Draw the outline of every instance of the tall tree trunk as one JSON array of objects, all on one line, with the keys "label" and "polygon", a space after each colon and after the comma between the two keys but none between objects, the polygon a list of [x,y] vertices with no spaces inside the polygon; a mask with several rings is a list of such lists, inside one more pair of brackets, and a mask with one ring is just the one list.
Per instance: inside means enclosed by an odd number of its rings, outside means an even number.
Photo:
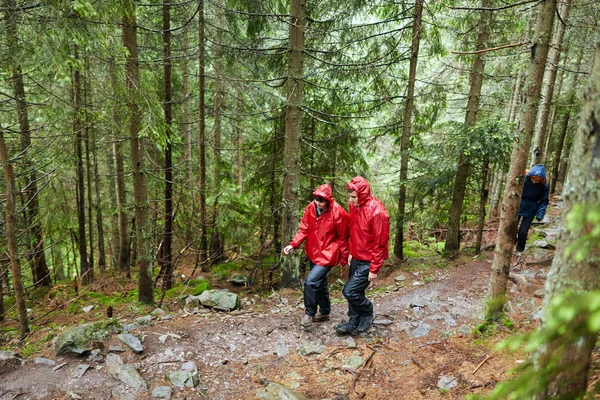
[{"label": "tall tree trunk", "polygon": [[[76,179],[78,226],[78,238],[80,265],[80,275],[83,283],[90,283],[93,277],[93,272],[88,262],[86,229],[85,202],[85,181],[84,158],[83,151],[85,127],[81,119],[82,107],[82,92],[80,70],[74,69],[72,73],[72,84],[74,112],[73,123],[73,128],[75,137],[77,164],[76,171],[77,179]],[[78,59],[78,51],[76,46],[75,51],[75,58]]]},{"label": "tall tree trunk", "polygon": [[29,182],[25,187],[27,210],[25,223],[28,228],[29,238],[27,242],[30,246],[27,250],[27,257],[31,267],[33,280],[36,287],[51,285],[51,280],[45,256],[42,224],[40,220],[36,169],[28,154],[32,144],[25,90],[21,66],[11,55],[16,52],[19,44],[16,19],[21,11],[16,1],[12,0],[3,0],[2,4],[5,11],[5,28],[7,43],[9,48],[7,60],[15,100],[21,140],[21,146],[23,162],[23,169],[28,172],[27,178]]},{"label": "tall tree trunk", "polygon": [[409,74],[406,99],[403,118],[403,127],[401,139],[400,181],[398,199],[398,214],[396,222],[394,253],[397,259],[403,260],[403,251],[404,225],[406,218],[405,210],[406,206],[406,185],[408,178],[408,169],[410,138],[412,130],[412,119],[414,104],[414,91],[419,50],[420,46],[421,29],[422,15],[424,0],[416,0],[413,19],[412,32],[411,55],[409,63]]},{"label": "tall tree trunk", "polygon": [[129,218],[126,211],[127,204],[125,187],[124,166],[122,144],[123,145],[121,128],[122,124],[120,112],[117,75],[114,64],[111,64],[111,78],[114,95],[117,100],[113,106],[113,117],[115,133],[112,146],[113,155],[115,166],[115,184],[118,225],[118,236],[119,240],[117,265],[120,272],[124,272],[130,278],[130,254],[131,250],[129,244],[128,222]]},{"label": "tall tree trunk", "polygon": [[276,257],[281,251],[280,225],[281,219],[279,212],[279,203],[276,199],[277,187],[277,182],[276,171],[278,156],[278,151],[277,144],[278,138],[281,133],[283,124],[281,122],[281,118],[276,117],[272,120],[274,121],[273,136],[273,145],[271,159],[271,177],[270,200],[270,207],[272,219],[272,226],[273,246]]},{"label": "tall tree trunk", "polygon": [[170,11],[169,0],[163,0],[163,54],[164,76],[164,101],[163,105],[166,131],[165,164],[165,220],[161,271],[162,279],[162,289],[165,291],[172,287],[172,276],[173,272],[172,251],[173,223],[173,192],[172,185],[173,177],[172,154],[172,122],[173,118],[172,113],[172,73],[171,50]]},{"label": "tall tree trunk", "polygon": [[89,118],[89,114],[87,111],[89,108],[89,75],[89,68],[88,55],[86,51],[84,58],[84,68],[83,91],[83,107],[85,111],[84,132],[85,158],[86,185],[87,189],[87,208],[89,244],[89,268],[92,274],[91,278],[93,278],[93,273],[95,266],[94,241],[94,205],[92,199],[92,183],[91,148],[90,131],[91,124]]},{"label": "tall tree trunk", "polygon": [[[192,207],[194,203],[194,199],[192,195],[193,191],[192,172],[192,145],[190,123],[190,88],[189,77],[190,73],[189,60],[189,26],[186,26],[183,31],[183,46],[182,77],[182,85],[184,102],[183,103],[183,125],[182,129],[184,144],[184,166],[185,170],[184,185],[184,191],[185,195],[183,196],[186,200],[184,204],[188,207]],[[193,223],[186,223],[185,239],[186,245],[191,243],[193,235]],[[192,215],[194,214],[192,208]]]},{"label": "tall tree trunk", "polygon": [[[471,161],[469,155],[465,153],[464,149],[461,149],[459,156],[451,206],[449,213],[447,236],[445,243],[445,251],[453,251],[460,249],[460,223],[463,205]],[[479,108],[481,91],[483,83],[483,78],[485,66],[485,53],[478,53],[474,55],[474,60],[470,76],[470,88],[468,97],[467,108],[465,119],[465,126],[468,131],[476,125]],[[487,45],[490,33],[490,25],[491,13],[490,9],[492,2],[491,0],[481,0],[481,14],[480,21],[478,25],[478,36],[476,46],[476,50],[483,50]]]},{"label": "tall tree trunk", "polygon": [[[285,131],[285,142],[283,163],[282,228],[282,237],[284,241],[292,239],[297,229],[300,185],[301,155],[301,147],[300,143],[302,116],[301,106],[303,98],[303,65],[304,31],[306,27],[306,0],[292,0],[290,8],[290,20],[289,43],[287,66]],[[297,253],[292,253],[286,257],[281,270],[281,287],[291,287],[297,285],[299,277],[299,259]]]},{"label": "tall tree trunk", "polygon": [[[584,104],[578,131],[574,140],[573,159],[578,161],[571,166],[563,194],[564,198],[563,213],[559,240],[546,285],[546,308],[555,297],[569,291],[575,294],[597,290],[600,286],[600,248],[593,245],[589,246],[584,258],[577,260],[573,255],[572,248],[582,243],[582,238],[592,233],[598,226],[588,219],[600,203],[600,160],[598,156],[600,147],[600,29],[597,35],[594,64],[590,76],[588,88],[584,96]],[[537,394],[536,399],[580,398],[586,391],[588,374],[591,363],[591,354],[596,342],[597,333],[585,331],[576,338],[572,338],[571,344],[565,349],[563,338],[559,337],[554,340],[539,347],[534,355],[536,369],[545,370],[548,365],[554,365],[557,372],[549,376],[543,375],[550,381],[543,393]],[[580,226],[574,227],[568,223],[573,214],[584,218]]]},{"label": "tall tree trunk", "polygon": [[533,164],[545,164],[543,148],[548,127],[548,118],[553,96],[559,61],[566,24],[568,20],[571,6],[571,0],[565,0],[561,5],[559,12],[561,18],[557,20],[557,25],[553,35],[551,47],[549,53],[543,90],[540,102],[540,107],[538,114],[536,129],[531,158]]},{"label": "tall tree trunk", "polygon": [[218,202],[221,192],[221,182],[223,165],[221,151],[222,129],[223,97],[222,60],[222,39],[221,16],[222,12],[218,6],[215,11],[215,34],[213,51],[214,57],[214,62],[213,66],[214,72],[213,120],[213,147],[214,151],[213,174],[213,190],[215,198],[212,211],[212,228],[210,242],[210,261],[213,265],[223,262],[224,256],[222,250],[223,246],[222,242],[223,238],[217,224],[218,216]]},{"label": "tall tree trunk", "polygon": [[143,139],[139,137],[141,122],[141,114],[139,105],[140,97],[140,85],[136,17],[136,8],[134,0],[127,0],[125,4],[125,13],[123,17],[123,43],[128,52],[125,66],[128,108],[129,114],[129,128],[135,209],[136,252],[136,260],[139,276],[138,286],[139,292],[138,301],[148,303],[153,303],[153,291],[151,241],[152,234],[149,223],[148,209],[149,209],[146,177],[144,167],[144,158]]},{"label": "tall tree trunk", "polygon": [[243,130],[242,126],[243,104],[243,99],[240,92],[238,96],[238,102],[237,106],[238,110],[238,117],[236,122],[237,144],[236,172],[238,189],[237,190],[240,195],[243,191]]},{"label": "tall tree trunk", "polygon": [[[542,159],[543,163],[547,165],[548,161],[548,156],[551,143],[552,142],[557,114],[558,105],[555,101],[552,106],[552,110],[549,124],[548,128],[548,132],[546,136]],[[558,88],[556,93],[556,97],[558,100],[563,93],[563,86],[565,73],[559,75]],[[568,48],[564,51],[563,64],[563,69],[566,68],[567,63],[568,59]],[[552,179],[552,177],[549,178]]]},{"label": "tall tree trunk", "polygon": [[483,231],[485,221],[486,213],[486,207],[488,199],[489,193],[488,185],[489,165],[489,155],[485,154],[482,167],[481,180],[480,196],[479,207],[479,214],[477,235],[475,249],[475,254],[480,254],[481,250]]},{"label": "tall tree trunk", "polygon": [[198,47],[199,45],[198,56],[199,69],[198,72],[198,84],[199,88],[198,101],[199,146],[199,223],[200,227],[199,262],[205,272],[208,265],[206,262],[207,258],[207,232],[206,199],[206,143],[205,120],[205,26],[204,1],[200,1],[198,12]]},{"label": "tall tree trunk", "polygon": [[525,94],[520,117],[520,128],[512,150],[510,167],[507,179],[492,268],[492,273],[487,294],[485,316],[488,321],[498,320],[501,316],[505,301],[506,291],[517,221],[519,207],[523,186],[524,173],[526,168],[527,158],[531,143],[547,56],[552,33],[553,24],[556,8],[556,0],[542,0],[539,4],[540,9],[537,16],[535,32],[532,42],[531,51],[531,57],[525,85]]},{"label": "tall tree trunk", "polygon": [[20,337],[24,338],[30,330],[27,314],[24,289],[22,281],[20,263],[17,243],[15,202],[17,191],[14,178],[13,167],[10,161],[5,140],[5,133],[0,130],[0,161],[2,162],[7,189],[6,200],[6,233],[10,260],[11,270],[13,278],[13,285],[18,316]]}]

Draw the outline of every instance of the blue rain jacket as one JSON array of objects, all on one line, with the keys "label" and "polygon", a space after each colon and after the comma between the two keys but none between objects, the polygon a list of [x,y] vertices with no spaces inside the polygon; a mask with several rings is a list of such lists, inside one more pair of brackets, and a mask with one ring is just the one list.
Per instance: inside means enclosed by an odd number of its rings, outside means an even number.
[{"label": "blue rain jacket", "polygon": [[[549,186],[546,177],[546,171],[544,165],[538,164],[533,166],[529,172],[525,177],[523,192],[520,203],[519,216],[527,217],[531,217],[535,216],[538,220],[542,220],[545,214],[549,200]],[[533,184],[531,180],[531,176],[538,176],[544,179],[543,183]]]}]

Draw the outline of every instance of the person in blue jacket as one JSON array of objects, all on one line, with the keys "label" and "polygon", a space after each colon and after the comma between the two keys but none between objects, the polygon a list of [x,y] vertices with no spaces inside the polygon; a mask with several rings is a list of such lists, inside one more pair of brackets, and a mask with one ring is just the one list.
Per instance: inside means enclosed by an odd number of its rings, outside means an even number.
[{"label": "person in blue jacket", "polygon": [[538,164],[532,167],[525,177],[522,196],[520,201],[519,216],[520,225],[518,229],[516,249],[517,255],[524,251],[528,233],[531,224],[535,218],[539,221],[543,220],[549,201],[549,186],[547,182],[545,166]]}]

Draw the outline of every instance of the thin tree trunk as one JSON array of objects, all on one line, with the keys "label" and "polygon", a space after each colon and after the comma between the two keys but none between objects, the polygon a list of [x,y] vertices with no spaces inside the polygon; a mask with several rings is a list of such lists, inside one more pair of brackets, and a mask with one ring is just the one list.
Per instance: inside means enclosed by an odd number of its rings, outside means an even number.
[{"label": "thin tree trunk", "polygon": [[[93,273],[95,266],[94,241],[94,205],[92,199],[92,183],[91,148],[90,131],[91,124],[88,117],[89,113],[85,111],[84,132],[85,156],[85,163],[87,195],[87,210],[90,252],[89,253],[89,269],[91,273],[90,279],[93,279]],[[87,51],[84,58],[84,67],[83,98],[83,104],[84,110],[87,110],[89,106],[89,90],[89,65]]]},{"label": "thin tree trunk", "polygon": [[16,1],[12,0],[3,0],[3,6],[5,10],[5,32],[9,48],[7,60],[16,105],[21,141],[23,168],[27,173],[28,183],[25,187],[27,210],[25,222],[29,233],[27,255],[32,271],[33,280],[36,287],[51,285],[51,279],[46,261],[44,250],[43,229],[40,219],[37,180],[36,170],[28,154],[32,144],[25,90],[21,66],[11,55],[15,53],[19,44],[16,19],[21,11]]},{"label": "thin tree trunk", "polygon": [[121,148],[122,144],[121,131],[122,122],[119,107],[119,103],[117,75],[115,69],[114,64],[111,64],[111,77],[114,95],[117,100],[113,107],[113,116],[114,126],[116,131],[112,146],[113,155],[115,166],[115,185],[118,225],[118,258],[117,260],[118,270],[125,273],[127,277],[130,277],[130,252],[128,227],[128,222],[129,218],[126,211],[126,197],[123,154]]},{"label": "thin tree trunk", "polygon": [[571,6],[571,0],[564,0],[559,10],[561,17],[557,22],[557,26],[554,32],[550,49],[548,59],[543,90],[540,102],[540,109],[538,113],[537,123],[531,158],[533,164],[545,164],[543,148],[548,127],[548,118],[554,92],[554,88],[558,69],[558,65],[561,52],[565,29],[565,25],[568,20]]},{"label": "thin tree trunk", "polygon": [[243,100],[240,93],[238,96],[238,117],[236,122],[237,144],[237,157],[236,162],[237,166],[236,170],[238,191],[239,194],[242,194],[243,190],[243,130],[242,126],[243,104]]},{"label": "thin tree trunk", "polygon": [[[471,163],[470,156],[461,148],[459,156],[451,206],[449,211],[448,228],[445,244],[445,251],[452,251],[460,249],[460,224],[469,171]],[[467,130],[471,129],[476,124],[485,67],[485,53],[478,53],[475,55],[470,77],[470,89],[467,104],[467,109],[465,119],[465,126]],[[482,50],[486,48],[490,33],[491,4],[491,0],[481,0],[481,15],[478,27],[478,36],[476,46],[476,50]]]},{"label": "thin tree trunk", "polygon": [[5,141],[5,133],[0,130],[0,161],[2,162],[7,189],[6,200],[6,235],[8,246],[15,298],[19,323],[19,328],[20,336],[23,340],[30,330],[27,314],[24,289],[22,281],[20,263],[17,243],[15,203],[17,190],[15,183],[13,172],[13,167],[9,159],[7,147]]},{"label": "thin tree trunk", "polygon": [[128,108],[129,112],[129,127],[135,208],[136,256],[139,277],[138,286],[139,292],[138,301],[148,303],[153,303],[153,291],[151,241],[152,234],[150,228],[148,214],[149,206],[143,154],[144,154],[143,139],[139,137],[141,122],[141,114],[139,105],[140,97],[140,86],[136,16],[136,8],[134,0],[127,0],[125,4],[125,13],[123,17],[123,43],[128,52],[125,66]]},{"label": "thin tree trunk", "polygon": [[486,215],[486,207],[489,195],[488,183],[489,167],[489,155],[486,154],[483,161],[481,179],[480,199],[479,206],[479,215],[477,235],[475,249],[475,254],[480,254],[481,250],[483,231]]},{"label": "thin tree trunk", "polygon": [[[76,69],[72,73],[73,80],[72,84],[73,96],[73,102],[75,110],[75,114],[73,118],[73,127],[75,138],[76,146],[77,168],[76,166],[77,183],[76,187],[77,195],[78,233],[78,240],[80,264],[80,275],[83,283],[88,283],[92,281],[93,273],[88,262],[86,231],[85,200],[85,190],[83,145],[84,141],[84,126],[81,120],[82,100],[82,93],[80,71]],[[75,47],[75,58],[78,58],[78,51]]]},{"label": "thin tree trunk", "polygon": [[200,227],[199,260],[202,270],[206,272],[207,266],[207,242],[206,189],[206,143],[205,120],[205,28],[204,1],[200,1],[198,12],[198,42],[199,50],[198,61],[199,65],[198,78],[199,93],[198,96],[199,144],[199,220]]},{"label": "thin tree trunk", "polygon": [[[194,200],[192,193],[193,184],[192,177],[192,145],[190,123],[190,88],[189,77],[190,73],[189,60],[189,28],[187,25],[183,31],[183,60],[181,65],[182,69],[182,85],[184,102],[183,103],[183,125],[182,129],[184,144],[184,162],[185,174],[184,181],[185,193],[184,197],[186,201],[184,202],[185,206],[193,208]],[[185,237],[186,244],[191,243],[193,235],[193,223],[186,224]],[[192,215],[194,214],[192,210]]]},{"label": "thin tree trunk", "polygon": [[222,241],[223,239],[219,228],[216,223],[218,219],[218,199],[221,193],[221,182],[223,165],[221,151],[222,129],[223,97],[222,60],[222,44],[221,11],[217,6],[215,18],[215,33],[213,50],[214,58],[213,68],[214,72],[213,119],[213,148],[214,152],[213,173],[213,190],[215,198],[212,211],[212,228],[210,242],[210,261],[212,265],[222,263],[224,256],[222,252],[223,245]]},{"label": "thin tree trunk", "polygon": [[277,139],[281,132],[282,128],[281,118],[273,118],[274,123],[273,136],[273,147],[271,157],[271,179],[270,202],[270,208],[271,212],[273,229],[272,233],[273,237],[274,250],[276,257],[281,251],[280,226],[281,218],[279,212],[279,203],[276,199],[277,187],[276,171],[278,156]]},{"label": "thin tree trunk", "polygon": [[520,129],[512,149],[510,170],[508,174],[496,244],[495,253],[492,266],[492,273],[487,294],[485,315],[488,322],[500,319],[504,305],[511,258],[514,243],[520,199],[522,194],[524,174],[526,168],[527,158],[531,143],[539,101],[543,76],[551,38],[554,18],[556,10],[556,0],[542,0],[539,4],[540,9],[537,18],[535,32],[532,42],[532,55],[530,62],[525,85],[525,95],[520,118]]},{"label": "thin tree trunk", "polygon": [[173,263],[172,258],[173,216],[173,192],[172,185],[173,177],[172,154],[172,143],[171,132],[173,119],[172,112],[172,73],[171,50],[170,15],[169,0],[163,0],[163,53],[164,75],[164,102],[163,106],[164,112],[166,132],[165,163],[165,222],[162,254],[163,254],[161,270],[163,291],[169,290],[172,286]]},{"label": "thin tree trunk", "polygon": [[[297,230],[300,186],[301,154],[301,147],[300,143],[302,116],[301,106],[303,98],[303,65],[304,31],[306,27],[306,0],[291,0],[290,12],[289,48],[287,66],[285,134],[283,181],[282,210],[282,237],[284,241],[291,240]],[[299,259],[297,253],[292,253],[286,257],[281,269],[281,287],[287,287],[297,286],[299,277]]]},{"label": "thin tree trunk", "polygon": [[414,91],[420,43],[422,15],[424,0],[416,0],[415,5],[412,28],[411,56],[409,63],[409,72],[406,101],[403,118],[403,128],[401,138],[401,146],[400,179],[398,198],[398,214],[396,222],[396,227],[394,249],[394,253],[397,259],[403,260],[404,224],[406,220],[406,186],[408,178],[408,169],[410,138],[412,131],[412,120],[414,104]]},{"label": "thin tree trunk", "polygon": [[[574,140],[573,158],[577,160],[570,169],[564,192],[563,217],[557,247],[546,285],[546,309],[555,297],[569,291],[575,294],[596,291],[600,286],[600,248],[596,246],[589,246],[585,256],[579,260],[573,257],[571,249],[582,242],[582,237],[589,235],[598,227],[589,220],[576,227],[571,226],[568,222],[571,215],[581,215],[588,217],[600,203],[600,162],[598,158],[600,146],[599,130],[600,124],[600,29],[597,35],[594,66],[590,75],[588,88],[584,96],[584,104],[578,131]],[[539,347],[534,355],[535,366],[537,370],[545,370],[548,365],[553,365],[558,372],[548,377],[549,383],[544,392],[537,395],[535,399],[580,398],[586,391],[592,351],[595,346],[597,336],[595,332],[583,331],[566,349],[560,337]]]}]

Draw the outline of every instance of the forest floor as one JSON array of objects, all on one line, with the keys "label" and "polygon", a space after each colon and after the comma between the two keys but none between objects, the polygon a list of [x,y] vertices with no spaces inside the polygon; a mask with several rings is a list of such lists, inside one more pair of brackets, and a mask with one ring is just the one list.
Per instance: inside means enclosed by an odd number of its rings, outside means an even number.
[{"label": "forest floor", "polygon": [[[332,319],[327,322],[316,323],[308,330],[301,329],[299,323],[303,314],[301,291],[290,289],[263,294],[242,292],[241,310],[230,312],[203,310],[198,314],[184,312],[180,302],[172,301],[162,305],[169,315],[131,332],[143,340],[144,353],[136,354],[128,350],[120,354],[124,362],[134,364],[148,385],[148,391],[133,392],[122,383],[107,374],[102,360],[90,361],[86,357],[55,357],[49,330],[41,326],[28,340],[30,351],[11,343],[0,343],[3,348],[14,350],[25,357],[25,363],[17,370],[0,376],[0,399],[151,399],[154,387],[170,385],[165,374],[181,367],[184,361],[195,361],[202,382],[194,388],[173,389],[171,399],[246,399],[267,398],[263,391],[268,382],[279,383],[310,399],[464,399],[468,394],[488,394],[498,382],[510,378],[511,371],[527,359],[527,354],[496,350],[495,345],[508,336],[530,332],[539,324],[544,282],[555,250],[530,246],[514,270],[508,288],[510,322],[486,336],[477,335],[474,330],[481,322],[482,309],[491,271],[493,251],[487,250],[477,257],[467,249],[450,257],[415,258],[398,266],[387,265],[367,294],[374,304],[376,323],[368,333],[358,337],[336,335],[332,326],[346,318],[347,306],[337,281],[343,271],[336,269],[331,274]],[[556,230],[560,217],[560,201],[554,199],[548,210],[548,223],[532,226],[529,238],[542,237],[545,230]],[[91,312],[47,317],[49,323],[71,326],[94,319]],[[123,326],[153,309],[130,307],[115,308],[114,315]],[[487,228],[483,247],[491,248],[495,242],[495,226],[492,222]],[[58,369],[34,362],[35,357],[45,357],[65,365]],[[104,356],[111,345],[122,344],[111,335],[101,347]],[[73,371],[83,362],[91,367],[80,377]],[[40,346],[30,345],[37,340]]]}]

